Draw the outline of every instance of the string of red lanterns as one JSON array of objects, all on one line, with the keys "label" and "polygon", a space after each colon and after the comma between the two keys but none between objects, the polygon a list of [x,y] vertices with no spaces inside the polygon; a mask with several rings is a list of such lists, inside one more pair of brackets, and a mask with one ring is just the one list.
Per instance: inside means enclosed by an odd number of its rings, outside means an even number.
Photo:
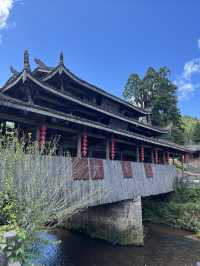
[{"label": "string of red lanterns", "polygon": [[111,160],[114,160],[116,155],[116,143],[114,138],[112,138],[111,143]]},{"label": "string of red lanterns", "polygon": [[82,140],[82,153],[83,157],[86,157],[87,156],[88,148],[88,137],[86,129],[83,133]]},{"label": "string of red lanterns", "polygon": [[39,130],[39,144],[40,146],[44,146],[46,141],[46,134],[47,128],[44,124]]},{"label": "string of red lanterns", "polygon": [[140,153],[141,158],[141,162],[144,162],[144,145],[141,145],[141,155]]}]

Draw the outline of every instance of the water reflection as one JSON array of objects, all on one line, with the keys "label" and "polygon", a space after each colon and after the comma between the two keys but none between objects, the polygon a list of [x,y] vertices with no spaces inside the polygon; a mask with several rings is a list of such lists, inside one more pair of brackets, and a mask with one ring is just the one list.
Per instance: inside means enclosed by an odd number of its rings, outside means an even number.
[{"label": "water reflection", "polygon": [[64,230],[59,230],[54,234],[47,234],[44,236],[51,240],[55,240],[62,239],[62,245],[55,245],[51,244],[47,246],[43,245],[39,247],[45,257],[38,262],[46,266],[145,266],[199,266],[198,261],[200,262],[200,242],[189,238],[187,232],[173,229],[164,226],[152,225],[147,227],[146,239],[144,247],[125,247],[113,246],[102,241],[91,239],[85,236],[68,232]]}]

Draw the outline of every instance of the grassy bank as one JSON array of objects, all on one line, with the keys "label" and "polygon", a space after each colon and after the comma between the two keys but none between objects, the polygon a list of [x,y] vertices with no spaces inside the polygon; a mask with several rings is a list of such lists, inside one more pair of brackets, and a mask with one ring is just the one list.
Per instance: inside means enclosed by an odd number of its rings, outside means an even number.
[{"label": "grassy bank", "polygon": [[143,202],[143,217],[144,221],[156,223],[161,223],[169,225],[174,227],[188,230],[196,232],[200,237],[200,188],[190,188],[183,186],[179,186],[174,193],[164,197],[146,198]]}]

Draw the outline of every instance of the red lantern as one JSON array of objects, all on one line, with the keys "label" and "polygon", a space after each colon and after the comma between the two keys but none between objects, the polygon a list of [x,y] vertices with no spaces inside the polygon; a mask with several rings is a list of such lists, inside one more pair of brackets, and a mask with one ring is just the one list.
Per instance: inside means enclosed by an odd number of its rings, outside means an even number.
[{"label": "red lantern", "polygon": [[39,145],[41,146],[45,145],[46,137],[46,131],[47,129],[45,125],[43,125],[39,130]]},{"label": "red lantern", "polygon": [[88,148],[88,136],[86,131],[84,131],[82,139],[82,153],[83,157],[86,157],[87,156]]},{"label": "red lantern", "polygon": [[140,153],[141,157],[141,162],[144,162],[144,145],[141,145],[141,155]]},{"label": "red lantern", "polygon": [[116,144],[114,138],[112,138],[111,143],[111,159],[114,160],[115,159],[116,151]]}]

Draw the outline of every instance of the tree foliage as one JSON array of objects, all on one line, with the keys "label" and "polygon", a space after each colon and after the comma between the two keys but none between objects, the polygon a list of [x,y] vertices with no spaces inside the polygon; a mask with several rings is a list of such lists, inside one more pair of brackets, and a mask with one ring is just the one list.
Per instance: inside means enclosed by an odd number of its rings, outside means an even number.
[{"label": "tree foliage", "polygon": [[194,136],[194,130],[198,121],[200,121],[196,118],[194,118],[190,116],[182,116],[182,126],[184,130],[184,143],[187,144],[192,144],[196,142],[194,139],[193,134]]},{"label": "tree foliage", "polygon": [[198,121],[194,127],[192,139],[194,143],[199,144],[200,142],[200,121]]},{"label": "tree foliage", "polygon": [[183,143],[183,130],[181,126],[181,115],[179,109],[177,105],[177,87],[169,80],[170,73],[169,69],[165,67],[160,68],[157,72],[153,67],[149,67],[143,78],[136,74],[131,74],[129,77],[124,89],[123,95],[127,100],[136,105],[143,108],[151,109],[152,113],[152,122],[154,125],[164,127],[172,123],[172,126],[171,134],[169,138],[178,143]]}]

